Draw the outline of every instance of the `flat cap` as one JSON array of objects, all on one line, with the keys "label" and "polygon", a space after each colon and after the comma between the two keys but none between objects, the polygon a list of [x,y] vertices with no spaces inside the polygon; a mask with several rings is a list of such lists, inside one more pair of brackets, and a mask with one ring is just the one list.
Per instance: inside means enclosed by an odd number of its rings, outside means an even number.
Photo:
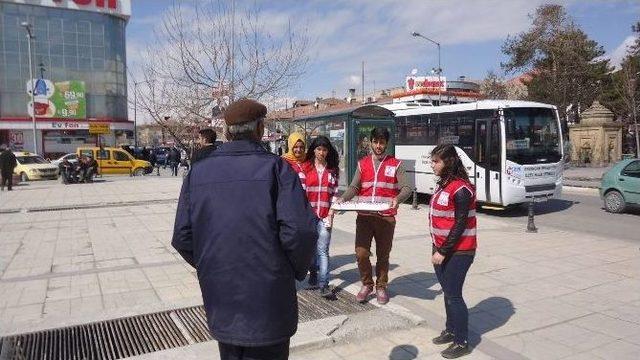
[{"label": "flat cap", "polygon": [[248,99],[241,99],[230,104],[227,108],[224,114],[225,123],[228,125],[237,125],[257,120],[265,117],[267,113],[267,109],[266,106],[254,100]]}]

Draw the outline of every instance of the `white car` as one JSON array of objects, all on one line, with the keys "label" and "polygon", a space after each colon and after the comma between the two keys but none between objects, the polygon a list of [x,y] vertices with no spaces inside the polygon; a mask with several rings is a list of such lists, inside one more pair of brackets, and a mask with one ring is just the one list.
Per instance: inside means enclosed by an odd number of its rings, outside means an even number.
[{"label": "white car", "polygon": [[66,158],[70,163],[75,164],[78,162],[78,158],[76,153],[69,153],[55,160],[52,160],[51,163],[52,164],[58,167]]}]

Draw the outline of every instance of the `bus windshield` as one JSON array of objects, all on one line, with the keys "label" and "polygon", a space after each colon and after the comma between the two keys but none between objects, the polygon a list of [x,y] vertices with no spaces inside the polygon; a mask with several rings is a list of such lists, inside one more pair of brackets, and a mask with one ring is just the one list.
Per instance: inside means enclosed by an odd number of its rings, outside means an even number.
[{"label": "bus windshield", "polygon": [[560,146],[560,132],[555,113],[552,109],[544,108],[513,108],[504,110],[506,139],[506,159],[522,165],[544,163],[553,163],[562,160],[562,154]]}]

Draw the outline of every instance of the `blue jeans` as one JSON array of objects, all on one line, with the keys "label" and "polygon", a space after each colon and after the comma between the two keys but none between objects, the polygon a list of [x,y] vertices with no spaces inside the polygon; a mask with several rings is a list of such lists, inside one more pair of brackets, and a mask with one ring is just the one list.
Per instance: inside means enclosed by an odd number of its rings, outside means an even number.
[{"label": "blue jeans", "polygon": [[331,230],[326,228],[323,221],[319,220],[317,225],[318,237],[316,254],[312,266],[312,271],[318,273],[318,286],[321,288],[328,285],[329,281],[329,249],[331,237]]},{"label": "blue jeans", "polygon": [[435,272],[444,294],[444,298],[446,315],[446,331],[454,334],[454,343],[462,345],[468,341],[468,310],[465,302],[462,296],[462,289],[466,275],[474,259],[474,255],[451,255],[440,265],[434,265]]}]

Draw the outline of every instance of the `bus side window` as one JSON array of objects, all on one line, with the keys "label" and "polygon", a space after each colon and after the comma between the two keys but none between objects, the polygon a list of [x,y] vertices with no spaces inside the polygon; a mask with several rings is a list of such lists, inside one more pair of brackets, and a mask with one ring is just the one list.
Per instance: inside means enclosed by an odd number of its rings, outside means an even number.
[{"label": "bus side window", "polygon": [[501,141],[500,122],[495,119],[491,121],[490,146],[489,169],[495,171],[501,171],[501,146],[500,148]]}]

